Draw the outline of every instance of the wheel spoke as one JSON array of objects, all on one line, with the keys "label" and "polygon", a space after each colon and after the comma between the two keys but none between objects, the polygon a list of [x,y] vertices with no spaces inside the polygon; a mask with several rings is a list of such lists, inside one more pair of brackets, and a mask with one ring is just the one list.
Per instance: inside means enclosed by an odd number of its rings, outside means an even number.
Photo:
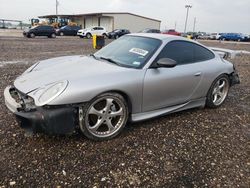
[{"label": "wheel spoke", "polygon": [[110,108],[113,104],[113,99],[109,98],[107,99],[106,100],[106,108],[105,106],[106,110],[110,110]]},{"label": "wheel spoke", "polygon": [[223,93],[219,91],[218,93],[217,91],[217,95],[221,98],[223,97]]},{"label": "wheel spoke", "polygon": [[106,124],[108,127],[109,131],[113,131],[115,127],[113,126],[111,120],[106,120]]},{"label": "wheel spoke", "polygon": [[97,115],[98,116],[102,116],[102,114],[103,116],[102,111],[99,111],[94,108],[94,106],[92,106],[89,112],[89,114]]},{"label": "wheel spoke", "polygon": [[217,88],[215,87],[212,93],[213,95],[217,93]]},{"label": "wheel spoke", "polygon": [[103,124],[104,119],[102,118],[103,119],[98,119],[95,125],[91,127],[89,127],[90,130],[95,131]]},{"label": "wheel spoke", "polygon": [[109,114],[109,118],[110,117],[122,116],[123,114],[123,110],[121,107],[119,110],[114,112],[113,111]]},{"label": "wheel spoke", "polygon": [[223,81],[222,84],[221,84],[218,86],[220,90],[221,89],[225,86],[225,81]]},{"label": "wheel spoke", "polygon": [[215,103],[216,102],[218,98],[217,93],[214,95],[213,96],[213,103]]}]

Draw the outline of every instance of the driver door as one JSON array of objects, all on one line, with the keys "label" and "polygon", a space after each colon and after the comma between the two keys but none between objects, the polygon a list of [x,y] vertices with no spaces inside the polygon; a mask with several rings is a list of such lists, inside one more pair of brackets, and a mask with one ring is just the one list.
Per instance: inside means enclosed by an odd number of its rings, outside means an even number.
[{"label": "driver door", "polygon": [[175,67],[171,68],[149,68],[146,73],[144,80],[143,97],[143,106],[142,108],[143,112],[148,111],[164,108],[185,103],[193,99],[199,98],[199,92],[195,92],[199,89],[203,76],[203,70],[212,62],[208,61],[200,62],[195,62],[194,55],[194,44],[190,42],[182,41],[172,41],[167,44],[160,53],[156,59],[156,63],[160,58],[169,58],[174,60],[178,63]]}]

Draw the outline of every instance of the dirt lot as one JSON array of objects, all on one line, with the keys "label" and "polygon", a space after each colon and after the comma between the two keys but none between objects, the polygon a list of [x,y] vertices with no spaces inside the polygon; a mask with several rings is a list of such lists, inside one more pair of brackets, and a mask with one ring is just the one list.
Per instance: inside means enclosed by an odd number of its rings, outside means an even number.
[{"label": "dirt lot", "polygon": [[[4,106],[3,90],[9,84],[20,74],[33,63],[39,60],[57,56],[91,53],[91,41],[72,37],[52,39],[42,38],[28,39],[20,37],[0,37],[0,151],[0,187],[14,186],[19,187],[64,187],[68,186],[97,187],[250,187],[250,162],[249,158],[250,118],[250,55],[240,55],[233,60],[240,74],[241,84],[231,88],[230,94],[223,106],[217,109],[194,109],[143,122],[128,125],[120,136],[115,139],[104,142],[97,142],[89,141],[80,133],[70,136],[47,136],[42,134],[31,137],[25,137],[23,130],[18,127],[14,117]],[[224,47],[234,49],[250,51],[250,44],[205,42],[206,45]]]}]

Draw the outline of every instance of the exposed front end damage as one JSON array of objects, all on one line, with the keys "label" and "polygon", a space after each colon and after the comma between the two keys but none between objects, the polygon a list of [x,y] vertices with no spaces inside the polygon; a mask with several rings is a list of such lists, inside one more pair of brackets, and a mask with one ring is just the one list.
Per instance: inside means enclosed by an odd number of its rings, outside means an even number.
[{"label": "exposed front end damage", "polygon": [[22,93],[16,89],[12,86],[8,86],[4,91],[5,103],[9,110],[15,114],[18,121],[21,127],[28,131],[35,133],[43,132],[49,134],[68,134],[73,133],[77,125],[75,115],[77,111],[72,105],[56,106],[47,106],[39,107],[35,106],[34,101],[32,98]]}]

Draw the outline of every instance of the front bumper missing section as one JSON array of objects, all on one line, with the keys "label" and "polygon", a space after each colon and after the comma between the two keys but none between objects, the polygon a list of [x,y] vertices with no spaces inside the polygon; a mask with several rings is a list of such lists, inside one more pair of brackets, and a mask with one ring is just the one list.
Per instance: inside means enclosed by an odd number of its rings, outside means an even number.
[{"label": "front bumper missing section", "polygon": [[75,115],[75,111],[76,109],[70,106],[62,106],[56,107],[52,106],[42,107],[38,107],[35,109],[31,111],[25,112],[27,111],[19,110],[21,109],[21,105],[15,101],[15,99],[11,96],[10,91],[13,87],[9,86],[5,89],[4,93],[5,103],[7,107],[10,111],[14,113],[21,127],[28,131],[34,132],[35,133],[58,134],[68,134],[73,133],[76,128]]}]

